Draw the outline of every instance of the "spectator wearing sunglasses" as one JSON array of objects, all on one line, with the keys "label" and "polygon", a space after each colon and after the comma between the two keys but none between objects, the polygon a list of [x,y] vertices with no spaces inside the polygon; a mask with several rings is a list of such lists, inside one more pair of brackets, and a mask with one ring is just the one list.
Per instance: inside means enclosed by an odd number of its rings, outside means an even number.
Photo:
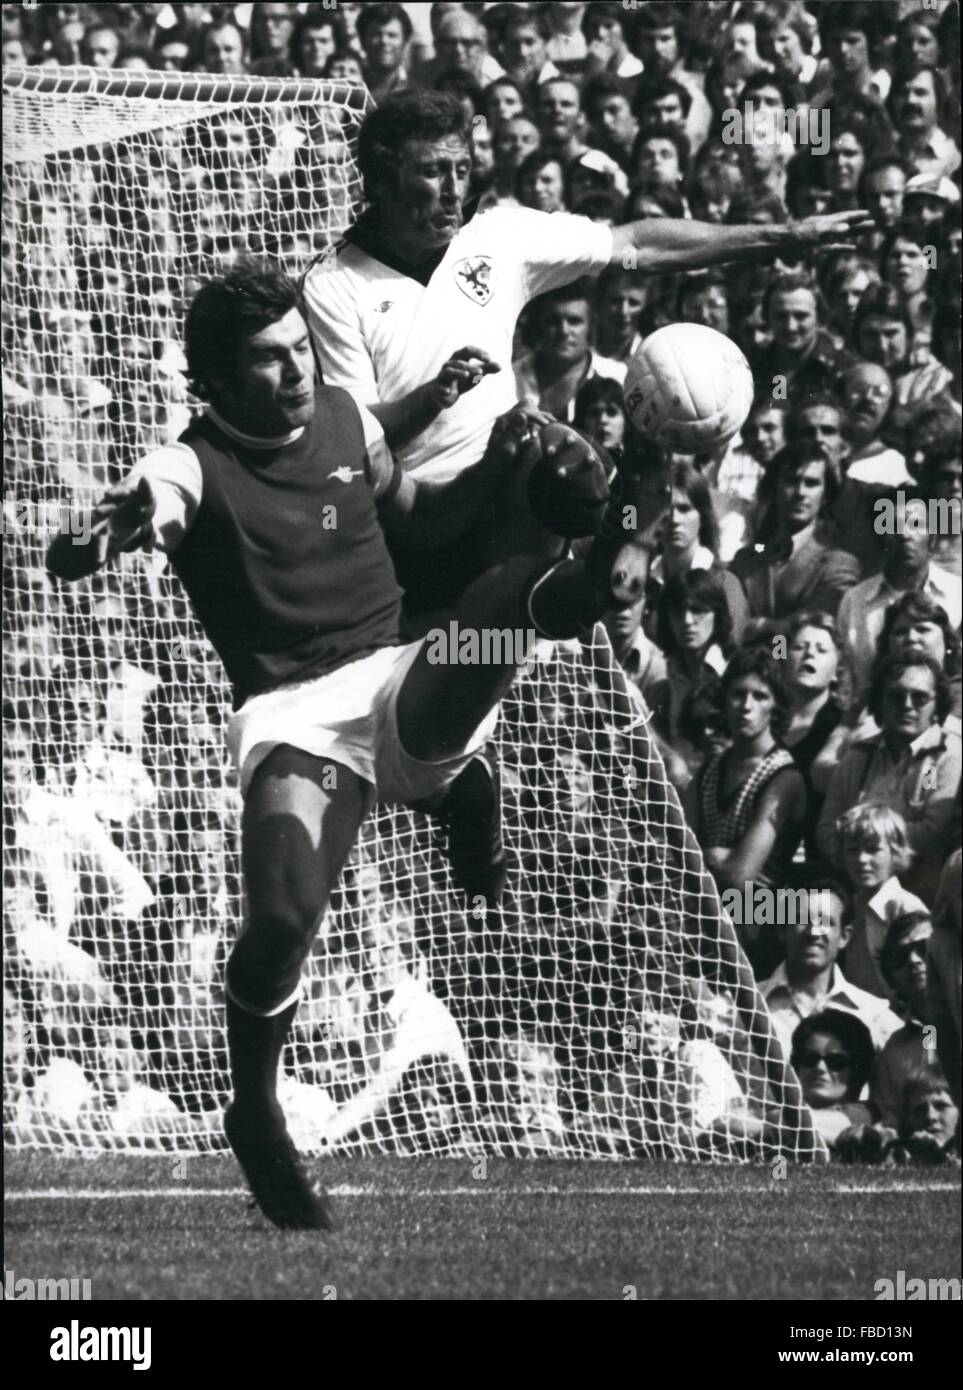
[{"label": "spectator wearing sunglasses", "polygon": [[904,1019],[904,1024],[888,1041],[879,1055],[870,1093],[879,1124],[895,1130],[898,1125],[902,1097],[908,1082],[929,1068],[942,1075],[930,1021],[926,987],[929,946],[934,929],[929,913],[924,911],[909,911],[893,919],[889,927],[880,957],[881,972],[895,999],[895,1007]]},{"label": "spectator wearing sunglasses", "polygon": [[871,1118],[870,1108],[859,1099],[871,1075],[874,1057],[873,1041],[866,1025],[856,1016],[831,1008],[810,1015],[799,1024],[792,1035],[791,1064],[799,1078],[804,1098],[811,1110],[817,1131],[831,1150],[842,1134],[853,1127],[868,1124]]}]

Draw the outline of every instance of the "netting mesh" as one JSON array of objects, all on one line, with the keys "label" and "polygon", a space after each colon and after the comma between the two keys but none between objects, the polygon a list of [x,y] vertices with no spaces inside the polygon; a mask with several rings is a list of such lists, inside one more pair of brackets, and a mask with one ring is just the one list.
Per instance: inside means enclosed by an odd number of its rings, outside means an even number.
[{"label": "netting mesh", "polygon": [[[366,95],[345,84],[148,76],[98,77],[82,71],[4,76],[5,702],[5,1127],[15,1146],[218,1148],[227,1081],[222,1019],[223,961],[244,907],[237,857],[239,796],[222,742],[228,690],[170,569],[140,554],[72,588],[53,586],[42,566],[51,533],[124,473],[144,450],[178,434],[191,413],[178,340],[184,304],[200,279],[244,248],[279,257],[296,273],[346,225],[361,194],[352,148]],[[514,870],[502,910],[462,904],[425,819],[403,809],[383,809],[364,828],[307,971],[305,996],[284,1061],[283,1099],[296,1142],[305,1149],[695,1156],[811,1155],[822,1150],[658,759],[600,628],[591,643],[545,650],[505,703],[499,734],[506,829]]]}]

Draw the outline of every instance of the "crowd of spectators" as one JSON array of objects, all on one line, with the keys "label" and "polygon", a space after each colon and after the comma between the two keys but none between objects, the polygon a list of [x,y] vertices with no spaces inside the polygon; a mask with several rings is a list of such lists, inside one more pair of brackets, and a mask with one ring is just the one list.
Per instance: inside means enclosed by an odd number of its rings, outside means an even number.
[{"label": "crowd of spectators", "polygon": [[[750,264],[663,278],[616,267],[541,297],[521,316],[513,358],[519,396],[579,428],[610,450],[636,503],[650,579],[642,602],[605,620],[615,657],[652,714],[650,729],[719,889],[819,889],[832,909],[800,926],[735,924],[776,1030],[827,1141],[848,1156],[938,1157],[952,1151],[959,1103],[960,949],[961,619],[963,615],[958,6],[939,0],[740,0],[603,4],[147,4],[3,6],[3,64],[363,79],[375,101],[408,85],[453,92],[472,115],[477,208],[519,205],[612,223],[670,217],[765,225],[824,211],[867,208],[876,225],[854,248],[812,260]],[[109,1019],[124,1017],[173,1096],[170,1126],[191,1122],[171,1069],[223,1069],[212,1005],[236,807],[223,757],[218,679],[166,575],[149,564],[106,575],[78,594],[51,591],[27,543],[27,563],[4,575],[15,609],[5,665],[9,728],[10,930],[35,986],[29,1005],[61,1063],[97,1008],[111,1057],[121,1048]],[[32,293],[5,323],[7,405],[17,414],[12,461],[39,499],[104,482],[133,459],[110,443],[138,415],[141,445],[174,432],[185,409],[172,285],[132,263],[119,238],[144,209],[189,294],[187,268],[252,246],[249,219],[269,197],[292,211],[265,251],[302,266],[320,245],[295,213],[306,180],[282,155],[290,139],[260,135],[240,116],[214,127],[217,172],[194,177],[175,135],[154,137],[146,167],[121,166],[119,211],[91,193],[87,163],[31,210],[4,208],[17,225],[71,224],[70,253],[27,268]],[[635,434],[621,402],[626,365],[646,334],[676,320],[726,332],[749,358],[757,395],[741,434],[709,456],[663,455]],[[680,965],[679,1015],[703,1021],[653,1048],[697,1094],[727,997],[693,1000],[691,975]],[[571,861],[594,856],[592,760],[574,736],[570,822],[585,818]],[[131,604],[150,605],[163,656],[128,636]],[[185,1028],[183,1043],[149,1036],[159,1004]],[[83,920],[92,939],[56,953],[49,939]],[[540,973],[562,998],[562,965],[536,953]],[[104,357],[123,362],[122,390],[97,378]],[[195,192],[172,213],[164,191],[181,180]],[[73,448],[65,465],[57,431],[61,421]],[[584,1048],[608,1046],[587,1022]]]}]

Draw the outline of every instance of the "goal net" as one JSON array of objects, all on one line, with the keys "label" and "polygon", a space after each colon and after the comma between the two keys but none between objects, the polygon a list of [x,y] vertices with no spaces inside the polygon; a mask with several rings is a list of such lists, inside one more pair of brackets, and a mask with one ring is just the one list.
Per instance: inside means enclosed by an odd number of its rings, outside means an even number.
[{"label": "goal net", "polygon": [[[223,964],[244,908],[238,862],[239,791],[223,752],[227,688],[174,576],[156,558],[137,555],[74,587],[54,585],[42,567],[46,544],[150,447],[178,435],[196,406],[186,390],[179,342],[184,304],[201,279],[244,250],[279,258],[296,274],[346,227],[362,195],[352,149],[367,94],[351,84],[151,74],[101,74],[79,69],[4,75],[3,306],[5,609],[5,1131],[13,1147],[213,1150],[224,1146],[219,1122],[228,1087],[223,1029]],[[506,700],[498,736],[512,880],[498,911],[459,897],[429,823],[406,809],[384,808],[365,826],[310,963],[294,1033],[283,1060],[283,1099],[295,1141],[307,1151],[735,1158],[820,1155],[823,1150],[658,757],[600,628],[590,642],[545,647]]]}]

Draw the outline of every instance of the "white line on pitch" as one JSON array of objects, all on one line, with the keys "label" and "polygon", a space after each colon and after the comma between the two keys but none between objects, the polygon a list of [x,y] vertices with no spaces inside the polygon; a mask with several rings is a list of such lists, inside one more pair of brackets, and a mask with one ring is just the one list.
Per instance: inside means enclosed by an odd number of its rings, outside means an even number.
[{"label": "white line on pitch", "polygon": [[[470,1187],[411,1189],[366,1186],[338,1185],[328,1189],[332,1197],[396,1197],[410,1199],[507,1196],[512,1197],[578,1196],[585,1197],[621,1197],[702,1196],[711,1193],[706,1186],[565,1187],[547,1186],[516,1188],[493,1187],[481,1180]],[[6,1194],[6,1201],[65,1200],[108,1200],[121,1199],[241,1197],[248,1195],[244,1188],[203,1188],[169,1187],[165,1188],[87,1189],[55,1189],[12,1191]],[[953,1192],[961,1190],[959,1183],[941,1182],[937,1183],[907,1183],[888,1186],[868,1184],[836,1184],[825,1190],[829,1193],[854,1195]],[[774,1182],[764,1187],[733,1188],[731,1195],[768,1195],[792,1187]]]}]

